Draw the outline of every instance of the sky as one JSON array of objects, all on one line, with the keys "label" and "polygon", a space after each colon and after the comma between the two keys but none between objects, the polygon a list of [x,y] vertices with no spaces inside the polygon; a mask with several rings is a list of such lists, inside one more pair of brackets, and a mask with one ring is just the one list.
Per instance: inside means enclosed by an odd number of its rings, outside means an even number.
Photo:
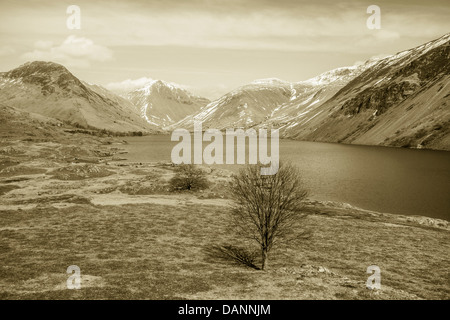
[{"label": "sky", "polygon": [[[0,72],[15,68],[28,61],[43,60],[61,63],[82,80],[101,85],[113,90],[131,90],[151,79],[159,79],[180,84],[196,94],[213,99],[237,87],[257,79],[274,78],[295,82],[308,79],[328,70],[361,62],[373,57],[381,57],[417,46],[450,32],[450,1],[439,0],[417,1],[355,0],[351,1],[255,0],[208,0],[86,1],[82,0],[60,1],[35,0],[15,1],[0,0]],[[369,29],[366,22],[373,13],[366,13],[370,4],[380,7],[380,29]],[[80,7],[80,29],[67,28],[67,20],[72,21],[74,11],[66,12],[71,4]]]}]

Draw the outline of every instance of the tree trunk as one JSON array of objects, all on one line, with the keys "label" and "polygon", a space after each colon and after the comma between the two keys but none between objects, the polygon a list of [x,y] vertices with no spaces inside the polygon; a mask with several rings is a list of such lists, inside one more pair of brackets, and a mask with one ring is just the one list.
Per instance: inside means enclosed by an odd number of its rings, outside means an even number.
[{"label": "tree trunk", "polygon": [[268,249],[264,248],[262,250],[262,261],[261,270],[265,270],[266,266],[267,266],[267,262],[268,258],[267,250]]}]

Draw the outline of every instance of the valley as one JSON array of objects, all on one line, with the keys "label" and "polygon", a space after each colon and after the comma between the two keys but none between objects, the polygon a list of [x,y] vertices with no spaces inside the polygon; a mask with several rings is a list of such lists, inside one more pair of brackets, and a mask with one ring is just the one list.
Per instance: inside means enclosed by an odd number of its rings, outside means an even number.
[{"label": "valley", "polygon": [[[311,79],[292,83],[274,78],[257,80],[237,88],[213,101],[194,95],[180,85],[157,79],[129,92],[118,94],[79,79],[61,64],[42,61],[28,62],[14,69],[0,73],[0,236],[0,298],[8,299],[449,299],[448,273],[450,236],[448,190],[450,137],[449,80],[449,35],[394,55],[328,71]],[[280,129],[280,157],[298,166],[309,193],[301,212],[306,214],[302,230],[296,230],[296,241],[274,248],[267,271],[256,270],[229,258],[220,248],[235,246],[258,250],[250,244],[236,242],[235,230],[228,228],[229,212],[233,203],[227,188],[239,165],[199,165],[210,185],[202,191],[175,191],[169,187],[176,168],[170,157],[173,146],[169,133],[178,128],[193,130],[194,120],[202,121],[203,128]],[[72,264],[81,268],[82,290],[66,290],[67,268]],[[382,276],[382,290],[366,289],[369,265],[379,265]]]},{"label": "valley", "polygon": [[380,59],[370,59],[360,64],[331,70],[308,80],[293,83],[274,78],[257,80],[236,89],[213,101],[194,95],[178,84],[160,80],[152,80],[143,86],[125,94],[122,89],[114,93],[100,86],[81,81],[61,65],[49,62],[31,62],[7,72],[0,73],[0,103],[24,111],[68,122],[82,128],[94,128],[120,132],[169,133],[178,128],[193,130],[194,120],[201,121],[204,129],[212,128],[222,130],[228,128],[279,128],[281,137],[297,140],[444,150],[450,150],[450,109],[448,105],[450,98],[449,76],[450,72],[450,33],[440,38],[411,49]]},{"label": "valley", "polygon": [[[448,263],[449,221],[416,216],[382,213],[360,209],[342,203],[309,199],[302,210],[308,215],[302,227],[313,232],[305,238],[300,229],[298,241],[277,247],[272,253],[270,267],[265,272],[246,267],[223,255],[217,248],[223,245],[240,245],[226,226],[227,212],[232,202],[224,188],[234,172],[221,168],[203,166],[211,185],[204,192],[173,192],[167,185],[174,173],[173,166],[165,161],[137,162],[120,160],[129,156],[124,151],[128,145],[121,137],[97,136],[67,132],[56,126],[51,136],[37,127],[32,135],[8,130],[8,141],[3,131],[1,143],[0,197],[1,235],[0,298],[8,299],[448,299],[450,293],[445,281]],[[366,290],[366,267],[373,264],[381,266],[383,290]],[[72,264],[80,266],[82,290],[67,290],[65,269]]]}]

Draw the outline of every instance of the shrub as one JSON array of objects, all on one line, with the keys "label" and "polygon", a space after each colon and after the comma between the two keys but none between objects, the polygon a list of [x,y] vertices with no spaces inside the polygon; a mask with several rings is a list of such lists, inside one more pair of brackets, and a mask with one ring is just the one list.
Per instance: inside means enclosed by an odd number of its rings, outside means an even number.
[{"label": "shrub", "polygon": [[190,164],[183,164],[176,167],[175,171],[176,171],[175,175],[170,181],[170,185],[172,189],[176,191],[185,190],[193,190],[191,191],[202,190],[208,188],[209,184],[204,171],[194,165]]}]

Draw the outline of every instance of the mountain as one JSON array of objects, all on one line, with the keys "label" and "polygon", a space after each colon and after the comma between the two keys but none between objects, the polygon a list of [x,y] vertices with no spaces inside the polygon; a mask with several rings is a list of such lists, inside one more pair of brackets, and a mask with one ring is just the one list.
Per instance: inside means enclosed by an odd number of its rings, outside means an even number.
[{"label": "mountain", "polygon": [[127,94],[126,98],[139,110],[140,114],[149,124],[158,126],[164,128],[182,119],[188,115],[198,112],[200,108],[208,104],[209,100],[192,94],[178,85],[160,80],[155,80],[150,82],[143,87],[135,90]]},{"label": "mountain", "polygon": [[181,120],[170,127],[192,129],[194,120],[202,121],[203,129],[212,128],[222,129],[226,128],[251,127],[279,128],[282,137],[302,140],[361,144],[440,149],[450,150],[450,109],[448,105],[450,100],[450,55],[449,51],[450,33],[417,47],[377,60],[369,60],[363,64],[331,70],[309,80],[292,83],[276,79],[259,80],[239,88],[206,105],[200,111]]},{"label": "mountain", "polygon": [[62,134],[61,126],[62,128],[62,123],[55,119],[32,113],[29,113],[0,103],[0,140],[6,141],[9,140],[37,139],[42,138],[56,137]]},{"label": "mountain", "polygon": [[280,128],[281,137],[314,141],[440,149],[450,150],[450,33],[417,47],[377,60],[368,60],[365,64],[334,69],[309,80],[292,83],[274,78],[258,80],[238,88],[211,102],[204,98],[193,95],[179,85],[159,80],[150,81],[143,87],[128,93],[124,99],[100,86],[82,82],[61,65],[50,62],[30,62],[8,72],[0,73],[0,104],[33,113],[84,126],[119,131],[152,131],[160,129],[171,130],[178,128],[193,129],[194,119],[202,122],[204,128]]},{"label": "mountain", "polygon": [[223,129],[230,127],[252,127],[257,126],[281,128],[287,125],[294,119],[307,113],[313,114],[318,102],[325,101],[341,89],[344,85],[371,65],[372,61],[360,66],[340,68],[326,72],[314,78],[304,81],[292,83],[275,78],[256,80],[233,91],[212,102],[203,108],[196,114],[189,116],[171,127],[182,127],[192,129],[194,120],[201,121],[204,129],[211,128]]},{"label": "mountain", "polygon": [[288,102],[284,103],[274,110],[268,120],[257,125],[260,127],[265,127],[278,128],[282,130],[288,128],[294,123],[305,117],[317,115],[317,109],[321,104],[329,99],[348,83],[348,82],[368,68],[375,62],[369,61],[362,65],[338,68],[324,73],[308,80],[295,83],[291,85],[296,88]]},{"label": "mountain", "polygon": [[117,96],[98,86],[90,85],[81,81],[68,71],[64,66],[51,62],[36,61],[27,63],[8,72],[0,73],[0,103],[25,111],[50,117],[82,126],[117,131],[150,131],[156,129],[141,118],[136,108],[124,99]]},{"label": "mountain", "polygon": [[282,130],[285,137],[303,140],[378,145],[444,149],[450,150],[450,110],[449,106],[450,88],[450,33],[440,38],[415,48],[398,53],[375,62],[368,68],[349,82],[334,95],[315,108],[314,113],[307,113],[291,121]]},{"label": "mountain", "polygon": [[274,110],[290,100],[296,92],[295,88],[291,83],[277,79],[264,79],[262,80],[257,80],[247,85],[240,87],[203,107],[200,111],[195,114],[189,116],[170,127],[173,128],[186,128],[190,129],[193,127],[194,119],[202,122],[204,129],[211,128],[216,128],[221,129],[229,127],[249,127],[266,120],[270,117]]}]

